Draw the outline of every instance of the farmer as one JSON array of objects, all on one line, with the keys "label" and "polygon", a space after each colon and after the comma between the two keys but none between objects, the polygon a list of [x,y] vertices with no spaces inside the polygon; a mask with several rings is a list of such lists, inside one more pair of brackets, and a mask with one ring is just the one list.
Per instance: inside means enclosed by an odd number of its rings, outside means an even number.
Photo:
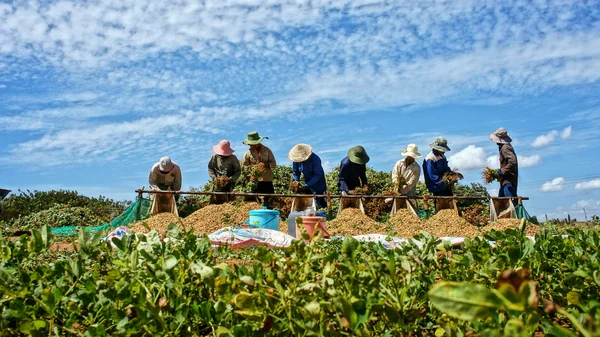
[{"label": "farmer", "polygon": [[[241,162],[242,167],[251,167],[263,162],[264,168],[258,180],[256,189],[253,191],[254,193],[273,194],[275,193],[273,182],[273,174],[272,169],[276,167],[276,160],[271,150],[262,144],[263,139],[268,139],[268,137],[263,137],[259,136],[258,132],[254,131],[247,134],[247,138],[242,143],[250,146],[249,150],[245,154]],[[265,197],[265,205],[269,202]]]},{"label": "farmer", "polygon": [[362,146],[357,146],[352,148],[348,152],[348,156],[341,161],[338,177],[338,190],[344,195],[358,187],[365,187],[368,183],[366,175],[366,165],[370,159],[365,150]]},{"label": "farmer", "polygon": [[[325,174],[321,164],[321,160],[313,151],[312,147],[306,144],[297,144],[289,152],[288,156],[293,163],[292,168],[292,177],[293,181],[300,181],[300,176],[303,175],[305,186],[298,191],[302,193],[324,194],[326,191],[326,185]],[[328,207],[324,197],[316,198],[317,207],[322,208]]]},{"label": "farmer", "polygon": [[[517,156],[513,147],[511,144],[512,140],[505,128],[499,128],[489,136],[490,140],[497,144],[499,149],[499,154],[500,168],[497,172],[500,178],[501,184],[498,197],[517,197],[518,173],[518,161]],[[516,200],[512,200],[516,205]]]},{"label": "farmer", "polygon": [[241,167],[238,158],[232,153],[236,152],[231,148],[229,140],[221,140],[217,145],[213,146],[214,153],[211,157],[208,164],[208,173],[214,184],[216,179],[226,177],[228,181],[227,183],[217,188],[217,191],[222,192],[231,192],[235,184],[241,173]]},{"label": "farmer", "polygon": [[437,137],[430,145],[432,151],[425,157],[423,164],[423,171],[426,185],[430,193],[431,193],[435,196],[452,196],[453,194],[450,186],[447,185],[443,180],[444,173],[452,172],[448,165],[448,161],[445,156],[445,152],[450,151],[450,149],[447,144],[447,140],[442,137]]},{"label": "farmer", "polygon": [[[149,184],[151,189],[164,191],[169,190],[176,191],[180,191],[182,186],[182,174],[179,165],[172,161],[170,157],[164,156],[158,162],[153,165],[149,175]],[[176,195],[176,199],[178,199],[180,195]]]},{"label": "farmer", "polygon": [[420,166],[417,164],[416,160],[422,157],[418,150],[417,144],[409,144],[405,150],[401,153],[405,158],[397,162],[392,171],[392,180],[397,191],[404,196],[416,196],[416,186],[420,176],[421,170]]}]

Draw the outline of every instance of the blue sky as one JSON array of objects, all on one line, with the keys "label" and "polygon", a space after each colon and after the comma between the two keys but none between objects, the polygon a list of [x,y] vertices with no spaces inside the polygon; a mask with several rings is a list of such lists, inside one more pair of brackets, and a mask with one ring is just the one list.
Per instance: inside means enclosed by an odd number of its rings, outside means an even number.
[{"label": "blue sky", "polygon": [[240,157],[245,150],[241,142],[248,131],[256,130],[271,138],[266,141],[281,164],[288,164],[287,152],[295,143],[310,143],[329,169],[338,164],[349,147],[362,143],[370,154],[374,169],[390,171],[406,144],[415,142],[426,155],[429,142],[439,134],[449,139],[451,164],[465,174],[467,182],[480,181],[480,170],[497,155],[497,147],[487,139],[490,132],[503,125],[511,134],[521,162],[520,194],[533,198],[525,206],[536,215],[583,217],[582,208],[600,215],[600,160],[594,153],[600,137],[600,1],[381,1],[377,0],[283,1],[232,0],[210,1],[62,1],[17,1],[0,3],[0,160],[1,187],[13,189],[76,189],[87,195],[101,194],[120,199],[135,198],[134,190],[146,184],[149,169],[162,155],[170,155],[183,169],[184,186],[199,186],[207,180],[206,166],[214,144],[228,138]]}]

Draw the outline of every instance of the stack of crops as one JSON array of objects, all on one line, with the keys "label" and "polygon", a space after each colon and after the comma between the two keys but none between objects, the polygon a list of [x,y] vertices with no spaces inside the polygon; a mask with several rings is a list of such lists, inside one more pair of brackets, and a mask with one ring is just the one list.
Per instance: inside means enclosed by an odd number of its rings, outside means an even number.
[{"label": "stack of crops", "polygon": [[475,237],[481,234],[477,226],[471,224],[456,214],[455,210],[449,209],[439,210],[439,212],[427,221],[427,225],[430,233],[436,236],[443,237]]},{"label": "stack of crops", "polygon": [[182,223],[180,218],[171,213],[160,213],[140,222],[134,224],[130,226],[130,230],[134,232],[147,233],[151,230],[156,230],[160,235],[164,236],[167,232],[167,228],[170,223],[174,223],[180,226]]},{"label": "stack of crops", "polygon": [[[516,219],[500,219],[494,222],[493,222],[488,225],[481,228],[484,232],[493,230],[500,231],[504,231],[510,229],[519,228],[522,220]],[[534,236],[537,234],[541,233],[541,228],[538,226],[527,222],[526,231],[526,235],[530,236]]]},{"label": "stack of crops", "polygon": [[333,236],[350,236],[366,234],[386,234],[386,226],[375,221],[364,214],[359,209],[353,208],[348,208],[342,210],[335,219],[328,223],[328,231]]},{"label": "stack of crops", "polygon": [[390,218],[389,223],[392,231],[395,232],[395,236],[406,238],[410,238],[418,234],[422,231],[428,231],[427,224],[424,222],[409,210],[407,209],[400,209],[396,211],[393,217]]}]

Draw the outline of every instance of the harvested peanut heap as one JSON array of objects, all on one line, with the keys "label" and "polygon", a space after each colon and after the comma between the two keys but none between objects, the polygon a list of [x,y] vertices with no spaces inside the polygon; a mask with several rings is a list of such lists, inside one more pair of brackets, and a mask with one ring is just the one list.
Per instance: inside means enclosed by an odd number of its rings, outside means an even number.
[{"label": "harvested peanut heap", "polygon": [[280,219],[279,224],[279,231],[287,234],[288,232],[288,222]]},{"label": "harvested peanut heap", "polygon": [[335,219],[327,223],[328,232],[333,236],[350,236],[368,234],[386,234],[386,226],[375,221],[364,214],[359,209],[353,208],[348,208],[342,210]]},{"label": "harvested peanut heap", "polygon": [[164,236],[166,234],[169,223],[173,223],[181,226],[181,219],[173,214],[171,213],[159,213],[147,219],[134,224],[129,227],[131,231],[136,232],[144,233],[148,233],[150,231],[142,224],[144,223],[152,230],[156,230],[159,234]]},{"label": "harvested peanut heap", "polygon": [[224,227],[233,226],[241,226],[249,217],[249,211],[263,208],[257,203],[254,202],[242,204],[237,207],[231,204],[211,205],[202,208],[185,218],[183,222],[186,228],[192,229],[199,234],[210,234]]},{"label": "harvested peanut heap", "polygon": [[428,231],[427,224],[424,222],[408,209],[398,209],[394,215],[390,218],[388,222],[391,228],[390,229],[395,232],[394,236],[399,237],[407,238],[411,238],[422,231]]},{"label": "harvested peanut heap", "polygon": [[429,233],[439,237],[473,237],[482,235],[477,226],[471,224],[456,214],[454,209],[445,209],[440,211],[428,220],[427,225]]},{"label": "harvested peanut heap", "polygon": [[[485,226],[480,229],[485,232],[493,230],[499,231],[503,231],[509,229],[515,228],[519,228],[521,220],[517,219],[500,219]],[[537,234],[541,233],[541,228],[537,225],[532,224],[527,222],[526,229],[526,235],[530,236],[534,236]]]}]

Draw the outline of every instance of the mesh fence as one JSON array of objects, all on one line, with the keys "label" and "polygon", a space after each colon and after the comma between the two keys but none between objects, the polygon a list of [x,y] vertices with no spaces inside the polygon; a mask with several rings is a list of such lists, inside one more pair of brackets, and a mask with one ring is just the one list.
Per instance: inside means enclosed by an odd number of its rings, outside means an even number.
[{"label": "mesh fence", "polygon": [[[109,230],[121,226],[126,226],[130,224],[135,223],[148,218],[150,215],[150,210],[152,203],[151,199],[139,198],[130,205],[123,213],[108,223],[94,227],[84,227],[90,232],[95,232],[103,230]],[[64,235],[68,236],[72,235],[76,235],[80,227],[74,226],[65,226],[67,227],[52,228],[51,232],[56,235]]]}]

